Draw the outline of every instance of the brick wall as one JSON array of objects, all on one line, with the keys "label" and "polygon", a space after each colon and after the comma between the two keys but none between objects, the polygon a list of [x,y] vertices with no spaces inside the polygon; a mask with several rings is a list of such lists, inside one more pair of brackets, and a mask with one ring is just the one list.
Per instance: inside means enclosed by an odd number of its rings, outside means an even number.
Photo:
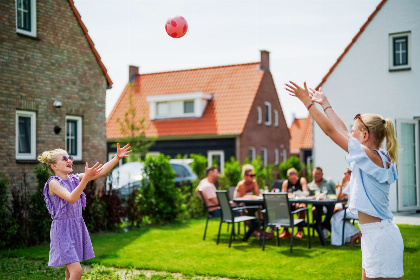
[{"label": "brick wall", "polygon": [[[56,148],[65,148],[65,119],[66,115],[82,116],[82,161],[88,161],[91,165],[97,161],[105,163],[106,159],[105,97],[107,85],[106,79],[68,2],[63,0],[51,0],[37,1],[37,38],[20,35],[16,33],[15,13],[15,0],[1,1],[0,22],[0,170],[6,177],[19,179],[23,170],[32,170],[38,163],[34,161],[24,162],[15,160],[15,120],[16,110],[26,110],[36,112],[36,154],[38,155],[44,151]],[[84,172],[83,162],[73,164],[75,172]],[[31,191],[36,187],[35,178],[32,174],[29,178]],[[53,107],[54,100],[62,101],[62,107],[58,109]],[[58,124],[62,130],[57,136],[52,129]],[[98,185],[102,184],[105,179],[101,179]]]},{"label": "brick wall", "polygon": [[[283,149],[286,149],[288,156],[290,151],[289,144],[290,134],[283,113],[274,83],[270,72],[266,70],[262,79],[261,85],[257,93],[249,115],[243,133],[240,137],[240,160],[242,163],[247,156],[248,158],[248,150],[250,146],[255,147],[255,155],[261,155],[261,147],[267,148],[267,164],[274,163],[275,158],[274,149],[279,149],[279,162],[283,161],[281,155]],[[271,125],[267,126],[265,123],[265,102],[269,102],[271,105]],[[262,124],[257,124],[257,107],[260,106],[262,110]],[[274,122],[274,110],[278,110],[278,127],[275,127]],[[282,144],[284,148],[280,148]]]}]

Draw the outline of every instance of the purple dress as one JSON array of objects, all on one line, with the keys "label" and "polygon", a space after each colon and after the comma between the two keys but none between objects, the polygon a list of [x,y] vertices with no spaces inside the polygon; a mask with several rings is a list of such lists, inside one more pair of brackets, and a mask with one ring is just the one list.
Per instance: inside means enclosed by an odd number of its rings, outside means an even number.
[{"label": "purple dress", "polygon": [[58,196],[49,194],[49,183],[52,179],[56,180],[71,193],[79,184],[79,174],[69,174],[68,179],[64,179],[54,176],[49,178],[45,185],[43,193],[47,208],[53,220],[51,225],[50,240],[49,266],[58,267],[68,264],[94,258],[94,252],[88,232],[82,216],[82,207],[85,208],[86,204],[86,196],[83,192],[75,204],[69,203]]}]

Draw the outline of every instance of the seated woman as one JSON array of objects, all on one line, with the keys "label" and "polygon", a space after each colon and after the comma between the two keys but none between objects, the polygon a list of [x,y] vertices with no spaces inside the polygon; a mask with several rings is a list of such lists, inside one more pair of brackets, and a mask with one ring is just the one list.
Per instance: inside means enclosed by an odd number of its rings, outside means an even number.
[{"label": "seated woman", "polygon": [[[331,244],[338,246],[344,245],[342,243],[342,235],[344,214],[344,210],[338,206],[334,210],[336,213],[332,216],[331,223]],[[347,167],[340,184],[337,194],[337,199],[340,200],[345,199],[349,199],[350,188],[348,183],[349,183],[351,176],[351,171]],[[349,221],[345,221],[345,234],[344,239],[345,243],[355,244],[358,239],[361,243],[361,232],[353,225]],[[358,219],[357,215],[353,214],[346,208],[346,218],[354,219]],[[342,204],[345,205],[345,203]]]},{"label": "seated woman", "polygon": [[254,194],[259,197],[260,193],[260,192],[257,181],[255,179],[254,167],[248,164],[243,166],[242,171],[243,180],[242,180],[238,183],[236,188],[234,192],[234,198],[240,198],[245,196],[246,195],[250,195]]},{"label": "seated woman", "polygon": [[[259,196],[260,192],[257,181],[255,179],[255,175],[253,166],[249,164],[243,165],[242,172],[243,179],[239,182],[234,192],[234,198],[240,198],[246,195],[254,195]],[[258,222],[253,222],[252,224],[248,224],[249,228],[244,237],[242,241],[247,241],[251,235],[255,235],[259,239],[260,234],[260,230],[258,228]],[[257,211],[254,209],[245,210],[246,215],[253,216],[257,215]],[[275,235],[272,233],[266,233],[266,240],[271,238]]]},{"label": "seated woman", "polygon": [[[300,191],[309,193],[309,191],[306,179],[303,177],[299,178],[297,170],[294,168],[290,168],[287,172],[288,179],[283,182],[281,191],[284,192],[292,193],[296,191]],[[302,203],[293,203],[292,206],[292,211],[297,209],[306,207],[306,204]],[[281,238],[290,238],[291,234],[286,227],[280,237]],[[302,239],[302,234],[303,228],[299,227],[297,232],[296,237]],[[298,219],[305,219],[305,212],[298,212]]]}]

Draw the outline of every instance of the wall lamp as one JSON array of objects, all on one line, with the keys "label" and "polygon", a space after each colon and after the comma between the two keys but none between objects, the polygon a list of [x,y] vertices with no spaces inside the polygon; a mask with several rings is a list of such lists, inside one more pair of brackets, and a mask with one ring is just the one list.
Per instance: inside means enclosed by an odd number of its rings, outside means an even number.
[{"label": "wall lamp", "polygon": [[57,100],[56,99],[53,103],[53,106],[56,108],[61,108],[62,106],[62,102],[61,102]]}]

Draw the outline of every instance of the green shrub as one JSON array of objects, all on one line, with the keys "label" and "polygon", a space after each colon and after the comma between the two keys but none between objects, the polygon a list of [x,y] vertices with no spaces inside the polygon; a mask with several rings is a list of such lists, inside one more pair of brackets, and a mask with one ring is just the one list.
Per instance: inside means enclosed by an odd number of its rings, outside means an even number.
[{"label": "green shrub", "polygon": [[185,199],[180,188],[175,188],[174,183],[174,178],[175,174],[169,162],[169,157],[162,154],[160,154],[156,157],[150,156],[146,158],[144,169],[145,176],[149,180],[143,180],[143,187],[139,189],[138,201],[144,218],[146,218],[149,223],[156,224],[170,223],[181,218],[186,210]]},{"label": "green shrub", "polygon": [[191,167],[198,178],[198,180],[200,180],[206,177],[206,173],[207,163],[208,161],[206,157],[202,155],[198,154],[190,154],[191,159],[193,159],[193,162],[191,163]]},{"label": "green shrub", "polygon": [[35,193],[29,195],[29,199],[31,206],[29,216],[30,216],[31,232],[30,238],[32,239],[28,242],[32,245],[39,244],[49,241],[51,224],[52,220],[50,215],[47,210],[43,192],[45,184],[50,176],[50,175],[47,169],[37,165],[34,169],[37,181],[37,187]]},{"label": "green shrub", "polygon": [[10,247],[15,236],[17,232],[17,225],[13,222],[10,211],[8,209],[8,201],[7,197],[9,181],[3,178],[3,174],[0,173],[0,237],[1,235],[0,242],[0,249],[6,248]]},{"label": "green shrub", "polygon": [[229,162],[225,162],[225,165],[224,172],[223,176],[220,176],[219,182],[219,189],[228,189],[228,187],[232,186],[236,186],[241,179],[242,179],[241,170],[241,166],[239,162],[235,160],[235,159],[232,155]]}]

